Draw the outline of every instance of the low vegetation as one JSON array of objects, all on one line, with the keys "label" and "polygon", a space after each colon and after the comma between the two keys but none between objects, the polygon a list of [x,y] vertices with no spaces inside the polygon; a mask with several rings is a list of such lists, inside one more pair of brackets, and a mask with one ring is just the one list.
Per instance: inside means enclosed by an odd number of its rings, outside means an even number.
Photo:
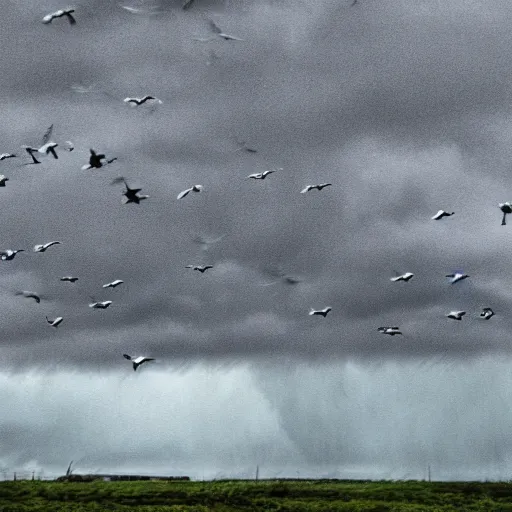
[{"label": "low vegetation", "polygon": [[274,480],[270,481],[225,481],[197,482],[177,481],[171,482],[149,481],[123,482],[55,482],[33,481],[0,482],[0,512],[58,511],[81,512],[91,511],[184,512],[230,512],[234,511],[325,512],[339,511],[350,512],[512,512],[512,483],[488,483],[472,482],[448,483],[408,481],[404,482],[388,482],[321,480]]}]

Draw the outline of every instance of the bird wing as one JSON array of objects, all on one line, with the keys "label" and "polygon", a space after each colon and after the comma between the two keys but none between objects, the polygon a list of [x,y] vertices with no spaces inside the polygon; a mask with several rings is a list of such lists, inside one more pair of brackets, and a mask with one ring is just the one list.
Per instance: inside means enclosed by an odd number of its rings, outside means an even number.
[{"label": "bird wing", "polygon": [[72,25],[76,24],[76,19],[72,16],[71,12],[68,12],[64,14],[67,16],[70,23]]},{"label": "bird wing", "polygon": [[49,141],[51,137],[53,130],[53,124],[51,124],[49,128],[46,131],[43,136],[42,141],[43,146],[47,144]]},{"label": "bird wing", "polygon": [[189,194],[192,190],[192,188],[190,188],[183,191],[179,194],[178,194],[177,198],[178,200],[184,197]]},{"label": "bird wing", "polygon": [[307,186],[302,190],[301,189],[301,193],[305,193],[309,191],[310,189],[311,191],[311,186],[309,185]]},{"label": "bird wing", "polygon": [[52,324],[53,322],[51,320],[50,321],[46,315],[46,319],[49,324]]},{"label": "bird wing", "polygon": [[454,278],[455,276],[455,274],[449,274],[444,277],[450,278]]},{"label": "bird wing", "polygon": [[213,20],[209,19],[209,25],[211,29],[214,33],[221,34],[222,32],[222,30],[217,26]]},{"label": "bird wing", "polygon": [[45,248],[48,248],[53,245],[57,244],[61,244],[61,242],[59,241],[54,241],[50,242],[44,245]]},{"label": "bird wing", "polygon": [[54,14],[52,13],[43,17],[43,23],[47,24],[51,22],[53,20]]},{"label": "bird wing", "polygon": [[132,359],[131,356],[127,355],[128,354],[123,354],[123,357],[127,359],[127,360],[131,360]]}]

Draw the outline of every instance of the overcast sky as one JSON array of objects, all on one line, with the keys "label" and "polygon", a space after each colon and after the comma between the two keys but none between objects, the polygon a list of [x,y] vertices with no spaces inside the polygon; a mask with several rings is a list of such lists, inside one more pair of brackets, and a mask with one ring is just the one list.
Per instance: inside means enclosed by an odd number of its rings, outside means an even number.
[{"label": "overcast sky", "polygon": [[[2,209],[1,249],[26,249],[11,261],[0,262],[1,362],[0,469],[62,474],[73,458],[78,472],[108,471],[189,475],[195,478],[252,476],[258,464],[261,476],[321,476],[375,478],[424,478],[430,463],[434,479],[508,478],[512,469],[510,345],[512,322],[511,226],[502,226],[498,203],[512,200],[512,69],[510,65],[512,6],[505,0],[415,0],[321,0],[314,2],[283,0],[198,0],[185,12],[178,1],[125,3],[148,11],[134,15],[112,0],[75,3],[77,24],[72,26],[63,18],[43,25],[43,15],[63,7],[57,0],[8,2],[0,19],[1,152],[15,152],[19,157],[0,162],[0,172],[10,179],[0,192]],[[44,132],[52,123],[59,159],[41,156],[42,165],[22,165],[30,160],[20,145],[41,146]],[[121,175],[151,197],[139,205],[122,203],[123,186],[110,183]],[[90,148],[119,159],[105,168],[84,171]],[[194,41],[211,36],[208,18],[242,41]],[[130,108],[122,98],[149,94],[162,99],[162,105]],[[134,372],[122,353],[157,358]],[[451,287],[445,274],[463,270],[471,277]],[[108,310],[89,309],[90,297],[114,302]],[[178,192],[200,183],[204,192],[176,200]],[[383,336],[376,328],[399,325],[404,336]],[[394,271],[415,273],[410,283],[391,282]],[[43,253],[31,252],[34,245],[55,240],[63,242]],[[309,308],[333,307],[327,318],[308,316]],[[41,293],[41,303],[14,294],[22,289]],[[300,195],[305,185],[330,182],[333,186]],[[441,208],[456,214],[437,223],[429,218]],[[461,323],[445,318],[450,310],[468,311]],[[248,174],[278,168],[264,180],[248,180]],[[204,274],[183,267],[189,264],[212,264]],[[497,313],[489,322],[478,318],[483,306]],[[46,323],[45,316],[65,318],[56,330]],[[116,278],[125,282],[113,291],[101,287]],[[59,282],[65,274],[78,276],[76,284]],[[237,139],[258,152],[238,151]],[[65,151],[65,140],[74,141],[75,151]],[[196,238],[218,241],[201,247]],[[288,284],[279,272],[300,282]]]}]

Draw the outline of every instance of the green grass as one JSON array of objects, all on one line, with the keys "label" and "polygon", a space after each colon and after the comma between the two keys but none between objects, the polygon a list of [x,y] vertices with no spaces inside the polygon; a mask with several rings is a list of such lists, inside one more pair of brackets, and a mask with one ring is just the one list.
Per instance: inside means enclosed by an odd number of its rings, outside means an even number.
[{"label": "green grass", "polygon": [[230,512],[234,511],[321,512],[341,511],[350,512],[512,512],[512,483],[488,483],[472,482],[450,483],[432,483],[412,481],[400,482],[379,482],[320,480],[282,481],[265,481],[161,482],[157,481],[68,483],[34,481],[0,482],[0,512],[48,511],[55,512],[63,511],[76,512],[96,511],[179,512]]}]

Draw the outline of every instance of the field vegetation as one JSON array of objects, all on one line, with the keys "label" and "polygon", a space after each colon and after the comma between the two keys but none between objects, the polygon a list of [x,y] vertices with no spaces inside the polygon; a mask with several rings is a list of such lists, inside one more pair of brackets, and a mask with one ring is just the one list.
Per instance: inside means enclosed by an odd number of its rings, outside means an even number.
[{"label": "field vegetation", "polygon": [[55,512],[65,511],[82,512],[88,511],[187,512],[277,511],[284,512],[326,512],[330,511],[363,512],[512,512],[512,483],[457,482],[453,483],[406,481],[393,482],[387,481],[305,480],[235,481],[192,482],[182,481],[169,482],[151,481],[121,482],[56,482],[34,481],[0,482],[0,512],[48,511]]}]

